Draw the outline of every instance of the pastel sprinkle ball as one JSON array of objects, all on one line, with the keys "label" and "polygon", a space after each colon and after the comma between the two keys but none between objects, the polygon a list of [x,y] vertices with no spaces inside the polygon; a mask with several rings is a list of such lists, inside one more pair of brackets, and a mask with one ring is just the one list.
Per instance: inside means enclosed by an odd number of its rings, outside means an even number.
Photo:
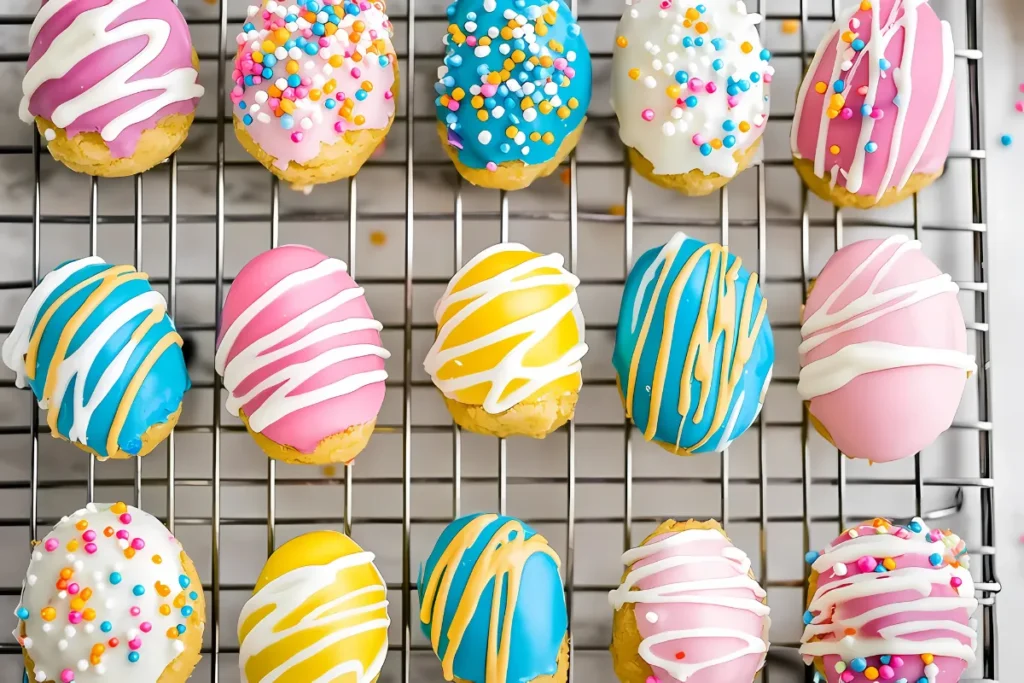
[{"label": "pastel sprinkle ball", "polygon": [[1010,147],[1013,142],[1012,136],[1008,134],[1003,134],[1000,139],[1001,144],[1005,147]]}]

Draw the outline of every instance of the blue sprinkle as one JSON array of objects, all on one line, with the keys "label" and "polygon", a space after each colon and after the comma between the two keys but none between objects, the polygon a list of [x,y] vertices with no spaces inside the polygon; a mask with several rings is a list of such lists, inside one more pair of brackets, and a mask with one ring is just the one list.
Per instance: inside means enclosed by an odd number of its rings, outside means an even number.
[{"label": "blue sprinkle", "polygon": [[140,584],[135,586],[134,586],[132,591],[135,596],[142,596],[145,592],[145,587]]},{"label": "blue sprinkle", "polygon": [[746,92],[750,89],[751,85],[747,79],[741,79],[737,85],[741,91]]},{"label": "blue sprinkle", "polygon": [[887,665],[890,664],[891,660],[891,656],[889,655],[883,655],[880,657],[880,661],[883,665]]},{"label": "blue sprinkle", "polygon": [[181,614],[186,618],[192,615],[193,611],[192,607],[187,605],[181,608]]},{"label": "blue sprinkle", "polygon": [[675,76],[675,80],[680,84],[686,84],[689,79],[688,72],[681,70],[676,72]]},{"label": "blue sprinkle", "polygon": [[725,45],[725,41],[720,38],[714,38],[711,42],[713,47],[718,51],[722,50]]},{"label": "blue sprinkle", "polygon": [[305,37],[301,36],[299,36],[295,39],[297,47],[304,48],[307,44],[308,42]]},{"label": "blue sprinkle", "polygon": [[112,572],[109,577],[109,582],[113,585],[118,585],[122,580],[121,574],[117,572]]},{"label": "blue sprinkle", "polygon": [[100,626],[102,632],[107,633],[112,630],[113,626],[110,621],[103,621]]},{"label": "blue sprinkle", "polygon": [[896,95],[893,99],[892,101],[895,106],[899,107],[901,103],[901,99],[899,95]]},{"label": "blue sprinkle", "polygon": [[849,664],[852,670],[858,673],[863,672],[867,668],[867,664],[866,659],[862,658],[854,658]]},{"label": "blue sprinkle", "polygon": [[526,50],[526,44],[524,40],[520,38],[513,41],[513,49]]},{"label": "blue sprinkle", "polygon": [[719,59],[715,59],[712,63],[712,67],[717,71],[717,70],[721,70],[724,66],[724,64],[723,60]]},{"label": "blue sprinkle", "polygon": [[861,112],[862,116],[870,116],[872,109],[870,105],[864,104],[861,108]]},{"label": "blue sprinkle", "polygon": [[18,618],[23,621],[28,619],[30,615],[29,611],[23,607],[19,607],[15,613]]},{"label": "blue sprinkle", "polygon": [[705,143],[700,146],[700,151],[703,156],[708,156],[712,153],[712,149],[711,144]]},{"label": "blue sprinkle", "polygon": [[696,107],[698,104],[698,100],[696,96],[692,95],[686,98],[685,103],[687,107]]},{"label": "blue sprinkle", "polygon": [[184,634],[186,630],[186,626],[183,624],[179,624],[175,627],[179,635]]},{"label": "blue sprinkle", "polygon": [[760,82],[761,78],[760,74],[756,72],[752,72],[750,75],[750,80],[755,83]]},{"label": "blue sprinkle", "polygon": [[243,123],[248,126],[253,124],[253,118],[251,115],[247,114],[243,116]]},{"label": "blue sprinkle", "polygon": [[255,26],[251,23],[246,23],[243,27],[243,31],[247,33],[255,30]]},{"label": "blue sprinkle", "polygon": [[883,573],[887,571],[885,567],[880,563],[881,564],[877,564],[874,570],[875,573]]},{"label": "blue sprinkle", "polygon": [[472,12],[468,12],[466,16],[468,20],[472,21],[476,21],[477,17],[477,13],[470,11]]},{"label": "blue sprinkle", "polygon": [[244,78],[244,82],[247,87],[252,87],[254,84],[254,80],[252,75],[246,75]]},{"label": "blue sprinkle", "polygon": [[772,56],[771,52],[767,49],[762,49],[759,55],[762,61],[769,61]]},{"label": "blue sprinkle", "polygon": [[458,67],[462,65],[463,59],[461,55],[457,54],[453,54],[448,57],[449,66],[454,67]]},{"label": "blue sprinkle", "polygon": [[274,67],[277,63],[277,59],[274,55],[270,54],[266,54],[264,57],[263,62],[264,67]]},{"label": "blue sprinkle", "polygon": [[805,611],[803,615],[803,623],[808,626],[813,620],[813,614],[809,611]]},{"label": "blue sprinkle", "polygon": [[447,17],[451,18],[455,15],[456,11],[455,3],[451,3],[446,10]]},{"label": "blue sprinkle", "polygon": [[268,80],[273,77],[273,71],[270,67],[265,67],[261,73],[262,78]]},{"label": "blue sprinkle", "polygon": [[736,125],[734,121],[727,119],[722,124],[723,129],[730,132],[736,129]]},{"label": "blue sprinkle", "polygon": [[293,74],[288,77],[287,81],[289,86],[295,88],[299,87],[301,84],[301,77],[297,74]]},{"label": "blue sprinkle", "polygon": [[872,153],[876,152],[878,148],[878,144],[873,141],[869,141],[865,146],[865,151],[868,153]]},{"label": "blue sprinkle", "polygon": [[697,4],[696,9],[699,13],[704,14],[702,13],[706,12],[706,7],[702,4]]},{"label": "blue sprinkle", "polygon": [[934,553],[929,556],[929,562],[934,566],[940,566],[943,560],[941,555],[937,553]]},{"label": "blue sprinkle", "polygon": [[344,5],[344,8],[347,14],[354,15],[359,14],[359,7],[354,3],[349,2]]},{"label": "blue sprinkle", "polygon": [[[389,62],[389,58],[386,56],[381,55],[383,56],[379,56],[378,60],[380,67],[384,67],[388,66]],[[484,66],[486,65],[481,65]]]},{"label": "blue sprinkle", "polygon": [[488,109],[492,109],[496,106],[497,102],[493,97],[489,97],[484,100],[484,106]]},{"label": "blue sprinkle", "polygon": [[836,93],[842,93],[845,88],[846,83],[842,79],[838,79],[833,83],[833,88]]},{"label": "blue sprinkle", "polygon": [[883,57],[879,61],[879,66],[882,71],[888,70],[891,66],[890,61]]},{"label": "blue sprinkle", "polygon": [[446,124],[453,125],[457,123],[458,119],[457,115],[453,112],[449,112],[446,116]]},{"label": "blue sprinkle", "polygon": [[1000,139],[1001,144],[1005,147],[1011,147],[1013,140],[1012,136],[1008,134],[1003,134]]},{"label": "blue sprinkle", "polygon": [[285,22],[288,23],[292,23],[296,22],[298,18],[297,15],[293,14],[294,13],[290,13],[285,16]]},{"label": "blue sprinkle", "polygon": [[189,597],[192,601],[198,600],[198,593],[194,591],[190,592]]},{"label": "blue sprinkle", "polygon": [[138,651],[131,651],[128,656],[128,660],[132,663],[136,663],[140,660],[140,655]]},{"label": "blue sprinkle", "polygon": [[336,105],[336,101],[333,97],[328,99],[324,102],[324,106],[329,110],[334,109]]},{"label": "blue sprinkle", "polygon": [[504,143],[500,145],[500,151],[505,154],[509,153],[509,152],[511,148],[509,144],[508,143]]},{"label": "blue sprinkle", "polygon": [[336,14],[329,14],[328,21],[335,25],[340,25],[341,17]]},{"label": "blue sprinkle", "polygon": [[694,44],[696,47],[700,47],[704,45],[704,41],[703,37],[698,37],[694,40]]},{"label": "blue sprinkle", "polygon": [[506,97],[503,102],[504,107],[509,110],[513,109],[518,105],[515,99],[511,97]]},{"label": "blue sprinkle", "polygon": [[508,115],[510,123],[515,125],[519,125],[522,121],[515,115],[510,112]]},{"label": "blue sprinkle", "polygon": [[283,114],[280,118],[280,124],[283,129],[288,130],[292,129],[294,126],[294,121],[293,117],[289,114]]},{"label": "blue sprinkle", "polygon": [[808,564],[813,564],[820,556],[820,552],[812,550],[805,553],[805,562]]},{"label": "blue sprinkle", "polygon": [[863,50],[865,46],[865,42],[860,38],[854,40],[851,44],[851,46],[855,51],[859,51]]},{"label": "blue sprinkle", "polygon": [[296,47],[297,43],[295,39],[289,39],[284,45],[285,49],[290,51],[293,47]]},{"label": "blue sprinkle", "polygon": [[314,35],[321,36],[325,35],[326,32],[324,27],[322,24],[316,23],[311,28],[311,30]]},{"label": "blue sprinkle", "polygon": [[307,42],[303,49],[307,55],[313,56],[317,54],[318,50],[317,45],[311,42]]},{"label": "blue sprinkle", "polygon": [[435,92],[439,95],[444,95],[447,91],[447,90],[443,83],[437,82],[434,86]]},{"label": "blue sprinkle", "polygon": [[315,13],[320,11],[321,7],[320,3],[316,0],[308,0],[307,5],[308,10]]},{"label": "blue sprinkle", "polygon": [[490,72],[489,67],[485,64],[481,63],[476,70],[477,74],[481,76],[487,76]]},{"label": "blue sprinkle", "polygon": [[740,91],[739,87],[736,85],[730,85],[727,89],[727,94],[731,96],[735,96],[739,95]]},{"label": "blue sprinkle", "polygon": [[922,677],[918,679],[916,683],[929,683],[928,679],[926,677]]},{"label": "blue sprinkle", "polygon": [[728,135],[723,138],[723,145],[727,148],[732,148],[736,143],[736,139],[733,135]]},{"label": "blue sprinkle", "polygon": [[920,533],[922,530],[922,526],[919,522],[915,520],[909,524],[909,529],[915,533]]},{"label": "blue sprinkle", "polygon": [[455,84],[455,80],[453,76],[447,75],[442,81],[447,87],[452,88]]},{"label": "blue sprinkle", "polygon": [[685,36],[682,40],[682,45],[684,48],[693,46],[693,39],[689,36]]}]

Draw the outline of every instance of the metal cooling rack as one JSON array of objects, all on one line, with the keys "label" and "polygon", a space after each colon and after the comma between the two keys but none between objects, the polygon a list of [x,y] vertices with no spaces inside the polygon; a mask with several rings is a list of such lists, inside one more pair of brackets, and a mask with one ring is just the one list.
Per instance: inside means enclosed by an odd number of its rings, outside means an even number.
[{"label": "metal cooling rack", "polygon": [[[206,99],[216,98],[216,116],[198,116],[195,128],[216,128],[216,155],[200,160],[168,160],[167,213],[154,213],[143,206],[143,185],[154,181],[136,176],[131,215],[100,212],[100,181],[91,180],[88,215],[52,215],[42,201],[45,157],[38,134],[24,144],[0,145],[0,166],[32,164],[31,213],[12,214],[0,207],[0,224],[20,225],[31,244],[32,279],[0,281],[0,295],[16,290],[23,297],[42,274],[43,224],[74,225],[88,232],[88,252],[97,253],[101,225],[132,225],[135,267],[143,269],[144,228],[158,223],[168,228],[166,276],[152,279],[166,293],[171,317],[178,313],[180,285],[212,286],[217,303],[225,293],[225,230],[231,222],[261,223],[269,228],[269,246],[278,245],[282,223],[327,222],[348,225],[346,259],[353,274],[368,288],[390,286],[403,290],[403,323],[384,328],[401,334],[400,379],[389,381],[390,393],[401,393],[400,420],[377,426],[377,434],[401,435],[401,475],[364,477],[347,467],[342,475],[280,478],[275,461],[267,460],[265,476],[223,476],[224,437],[245,432],[237,422],[222,423],[220,378],[195,382],[195,389],[213,392],[208,419],[181,425],[166,443],[166,472],[143,477],[143,461],[134,461],[134,476],[106,477],[90,459],[83,483],[52,480],[40,468],[40,436],[48,431],[29,396],[16,396],[31,407],[29,423],[0,426],[0,439],[27,445],[13,458],[28,460],[27,478],[0,481],[0,499],[24,496],[24,513],[0,517],[0,529],[18,529],[38,539],[55,520],[40,514],[40,495],[62,495],[68,512],[94,497],[98,485],[133,492],[135,504],[165,508],[164,519],[172,531],[209,526],[208,625],[204,662],[192,680],[234,681],[233,616],[222,619],[228,594],[247,595],[253,585],[223,580],[224,545],[245,526],[264,525],[261,521],[224,514],[222,493],[238,486],[265,489],[267,553],[279,545],[279,525],[334,526],[351,533],[354,526],[389,525],[401,528],[401,579],[392,581],[392,652],[380,683],[437,680],[436,665],[414,622],[416,565],[411,539],[414,525],[439,525],[466,511],[464,485],[495,487],[498,511],[509,508],[509,486],[565,487],[563,513],[543,516],[512,510],[535,524],[564,530],[563,566],[571,624],[575,627],[572,679],[580,683],[612,681],[606,653],[607,630],[596,639],[583,636],[573,608],[615,587],[613,583],[577,581],[577,567],[593,558],[576,554],[579,525],[620,528],[622,549],[637,543],[663,516],[635,514],[642,500],[641,487],[669,484],[717,489],[718,518],[732,530],[745,526],[753,530],[748,547],[760,579],[773,595],[789,590],[792,610],[773,600],[773,643],[764,681],[811,680],[795,653],[799,634],[785,618],[800,616],[806,575],[785,579],[769,571],[769,549],[780,547],[775,525],[784,525],[800,537],[793,550],[802,554],[863,513],[851,513],[851,486],[913,489],[907,512],[932,518],[966,514],[977,520],[977,528],[961,532],[970,542],[980,599],[978,664],[969,671],[964,683],[997,683],[995,597],[999,590],[995,565],[986,260],[985,157],[982,118],[980,0],[949,0],[964,5],[965,42],[956,54],[968,77],[957,84],[969,110],[969,150],[954,151],[949,164],[969,164],[970,222],[926,224],[915,196],[912,221],[879,220],[874,214],[825,218],[811,210],[806,190],[801,191],[798,216],[769,216],[768,170],[789,167],[789,156],[764,159],[745,174],[756,181],[756,216],[730,219],[730,188],[719,192],[718,217],[662,218],[637,210],[637,184],[625,161],[568,160],[568,204],[556,211],[511,210],[520,195],[499,194],[497,211],[468,210],[463,203],[467,189],[456,179],[450,211],[415,212],[416,171],[439,173],[450,168],[446,159],[415,159],[416,123],[432,123],[432,115],[400,115],[391,134],[405,139],[402,159],[371,161],[369,165],[404,170],[404,208],[397,211],[359,211],[356,179],[335,186],[347,192],[347,209],[297,212],[282,209],[282,191],[272,180],[268,213],[228,214],[225,178],[228,170],[258,167],[257,162],[229,160],[230,114],[227,95],[233,32],[244,21],[234,0],[217,1],[217,17],[188,17],[194,31],[215,31],[222,50],[200,51],[205,72],[216,67],[216,88],[208,88]],[[975,452],[958,451],[955,456],[978,464],[970,476],[929,476],[918,454],[911,475],[886,478],[847,475],[848,463],[832,449],[835,472],[817,475],[811,453],[816,448],[805,410],[800,419],[778,420],[761,414],[746,444],[753,449],[756,475],[738,475],[728,450],[711,473],[656,477],[636,472],[645,445],[624,421],[574,421],[565,428],[564,474],[520,476],[509,472],[509,443],[497,440],[496,474],[463,473],[471,442],[454,425],[413,423],[413,390],[429,388],[429,380],[415,379],[414,332],[431,331],[434,325],[414,320],[414,290],[445,285],[447,277],[419,277],[413,266],[417,222],[451,222],[455,269],[464,262],[463,241],[469,221],[498,223],[500,240],[509,240],[511,221],[551,220],[568,228],[567,268],[575,272],[580,267],[581,223],[621,227],[622,273],[610,278],[583,278],[583,287],[620,287],[635,255],[634,236],[644,230],[682,225],[709,232],[727,245],[734,230],[756,231],[756,268],[766,283],[797,285],[803,293],[811,277],[811,232],[831,230],[833,248],[839,248],[851,230],[902,230],[927,241],[952,232],[969,234],[974,279],[958,282],[973,304],[972,330],[978,365],[976,414],[956,421],[954,431],[976,435]],[[404,276],[361,277],[357,235],[367,221],[400,221],[404,226]],[[798,60],[805,69],[816,44],[807,37],[810,22],[829,23],[839,10],[840,0],[747,0],[770,21],[800,22],[799,50],[775,50],[776,57]],[[214,273],[209,277],[179,276],[179,226],[210,222],[215,233]],[[579,174],[583,169],[619,169],[624,187],[622,216],[581,206]],[[405,30],[406,42],[397,41],[404,74],[416,73],[418,64],[439,64],[439,50],[414,50],[418,23],[445,21],[443,12],[417,12],[415,0],[408,0],[406,12],[394,6],[393,22]],[[336,485],[342,498],[332,509],[309,508],[303,515],[279,519],[278,504],[281,488]],[[179,206],[179,170],[213,170],[215,179],[213,215],[190,213]],[[799,231],[799,277],[773,277],[767,231],[777,226]],[[579,438],[596,434],[603,440],[621,440],[621,475],[589,475]],[[444,476],[413,476],[418,437],[450,435],[450,473]],[[353,491],[366,484],[401,488],[401,516],[360,514]],[[799,431],[799,471],[773,475],[768,443],[773,429]],[[584,516],[578,514],[578,489],[585,485],[613,486],[621,490],[621,508]],[[182,435],[210,438],[209,476],[181,475]],[[449,514],[414,515],[413,492],[429,486],[450,488]],[[768,499],[782,486],[798,492],[800,514],[773,513]],[[413,113],[415,101],[433,98],[414,78],[404,78],[400,107]],[[210,491],[209,515],[190,516],[180,498],[197,489]],[[605,1],[606,11],[582,11],[581,23],[614,26],[620,9]],[[14,671],[20,649],[12,640],[0,641],[0,672]],[[219,304],[208,321],[178,324],[184,334],[215,332],[221,320]],[[754,514],[736,514],[738,488],[758,491]],[[0,14],[0,30],[27,29],[33,16]],[[14,581],[0,587],[0,605],[17,600],[20,588]],[[584,393],[614,386],[613,378],[586,379]],[[608,62],[611,53],[591,37],[595,63]],[[2,52],[0,63],[24,63],[25,52]],[[614,324],[588,324],[590,334],[612,334]],[[614,125],[614,116],[594,114],[590,125]],[[796,376],[778,376],[773,386],[794,387]],[[0,379],[0,392],[13,392],[13,379]],[[822,496],[836,503],[821,513]],[[595,666],[580,669],[589,656],[597,657]],[[773,114],[773,121],[789,122],[791,116]],[[797,323],[773,325],[792,332]],[[426,667],[412,664],[424,652]]]}]

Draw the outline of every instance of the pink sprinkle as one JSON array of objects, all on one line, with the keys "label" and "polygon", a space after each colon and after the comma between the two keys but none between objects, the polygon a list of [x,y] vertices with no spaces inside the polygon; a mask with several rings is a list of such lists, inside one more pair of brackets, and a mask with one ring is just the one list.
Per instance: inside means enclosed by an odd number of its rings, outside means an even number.
[{"label": "pink sprinkle", "polygon": [[129,535],[127,530],[121,529],[116,532],[116,538],[123,540],[129,540]]},{"label": "pink sprinkle", "polygon": [[67,592],[71,595],[77,594],[80,590],[80,586],[76,583],[70,583],[67,588]]},{"label": "pink sprinkle", "polygon": [[137,637],[131,640],[130,640],[128,644],[129,648],[133,650],[137,650],[141,648],[142,642],[140,638]]},{"label": "pink sprinkle", "polygon": [[469,36],[466,38],[466,42],[469,47],[475,47],[477,44],[477,38],[474,36]]},{"label": "pink sprinkle", "polygon": [[303,99],[307,97],[309,92],[308,88],[304,87],[299,87],[295,89],[295,95],[297,99]]},{"label": "pink sprinkle", "polygon": [[130,513],[124,512],[119,518],[122,524],[127,525],[131,523],[132,519]]},{"label": "pink sprinkle", "polygon": [[262,73],[262,65],[258,64],[252,64],[254,65],[250,69],[253,75],[261,75]]},{"label": "pink sprinkle", "polygon": [[841,116],[844,120],[848,120],[853,117],[853,113],[852,108],[844,107],[841,112]]},{"label": "pink sprinkle", "polygon": [[727,99],[728,106],[732,108],[737,106],[739,102],[739,98],[735,96],[729,96]]},{"label": "pink sprinkle", "polygon": [[293,100],[295,99],[295,91],[293,87],[288,87],[282,92],[282,97],[286,99]]},{"label": "pink sprinkle", "polygon": [[301,80],[301,84],[307,88],[308,89],[312,84],[312,79],[308,77],[303,77]]},{"label": "pink sprinkle", "polygon": [[692,141],[695,146],[699,146],[705,143],[705,138],[698,133],[692,137]]},{"label": "pink sprinkle", "polygon": [[1024,101],[1017,101],[1015,105],[1015,109],[1019,112],[1024,113]]},{"label": "pink sprinkle", "polygon": [[771,84],[773,80],[773,74],[769,73],[765,73],[763,76],[763,82],[767,84]]},{"label": "pink sprinkle", "polygon": [[660,679],[654,676],[650,676],[646,679],[645,683],[661,683]]},{"label": "pink sprinkle", "polygon": [[670,0],[662,0],[660,3],[660,8],[664,10],[666,10],[670,8],[672,3],[668,1]]},{"label": "pink sprinkle", "polygon": [[714,94],[717,90],[717,85],[713,82],[708,82],[705,86],[705,91],[710,94]]},{"label": "pink sprinkle", "polygon": [[903,666],[904,662],[900,656],[893,655],[890,660],[890,664],[895,670]]},{"label": "pink sprinkle", "polygon": [[81,623],[82,619],[82,614],[77,611],[70,611],[68,615],[68,621],[72,624],[77,624]]},{"label": "pink sprinkle", "polygon": [[845,670],[841,675],[841,680],[845,683],[851,683],[854,679],[854,674],[849,670]]},{"label": "pink sprinkle", "polygon": [[325,37],[321,37],[318,42],[319,42],[320,47],[324,48],[329,47],[330,43],[330,41]]},{"label": "pink sprinkle", "polygon": [[866,573],[872,572],[878,564],[874,557],[864,556],[857,561],[857,566],[860,571]]},{"label": "pink sprinkle", "polygon": [[339,121],[335,123],[334,127],[335,131],[339,133],[343,133],[344,131],[341,121]]},{"label": "pink sprinkle", "polygon": [[138,606],[134,606],[129,609],[131,616],[138,616],[141,612],[140,608]]},{"label": "pink sprinkle", "polygon": [[361,76],[361,72],[359,68],[357,67],[353,67],[350,72],[351,76],[354,78],[358,78]]},{"label": "pink sprinkle", "polygon": [[488,83],[481,86],[481,95],[486,98],[489,97],[493,97],[497,90],[497,85]]},{"label": "pink sprinkle", "polygon": [[152,630],[152,626],[150,622],[142,622],[140,625],[140,629],[143,633],[147,633],[151,631]]},{"label": "pink sprinkle", "polygon": [[45,541],[44,548],[49,552],[53,552],[59,546],[59,542],[56,539],[52,538]]},{"label": "pink sprinkle", "polygon": [[94,543],[87,543],[84,548],[87,554],[95,554],[98,549],[97,545]]},{"label": "pink sprinkle", "polygon": [[882,119],[884,116],[884,112],[880,108],[876,107],[872,109],[872,111],[870,115],[872,119]]},{"label": "pink sprinkle", "polygon": [[682,98],[677,98],[676,101],[676,105],[681,107],[685,106],[685,100]]},{"label": "pink sprinkle", "polygon": [[689,81],[689,87],[691,91],[696,92],[703,88],[704,83],[701,79],[697,78],[691,78]]},{"label": "pink sprinkle", "polygon": [[267,102],[268,107],[272,110],[277,110],[280,106],[280,98],[269,98]]},{"label": "pink sprinkle", "polygon": [[145,548],[145,543],[142,538],[136,537],[138,538],[133,539],[131,543],[131,547],[139,552]]},{"label": "pink sprinkle", "polygon": [[1024,83],[1021,83],[1019,87],[1019,91],[1022,93],[1024,93]]},{"label": "pink sprinkle", "polygon": [[449,99],[447,107],[448,106],[449,110],[454,112],[459,110],[460,106],[460,103],[453,99]]},{"label": "pink sprinkle", "polygon": [[340,102],[342,102],[346,99],[347,95],[344,91],[338,91],[336,95],[336,100]]},{"label": "pink sprinkle", "polygon": [[246,43],[247,41],[247,36],[241,33],[236,36],[236,42],[238,45],[242,45]]},{"label": "pink sprinkle", "polygon": [[96,532],[90,529],[85,531],[82,536],[84,541],[89,542],[96,540]]},{"label": "pink sprinkle", "polygon": [[492,172],[496,171],[498,167],[496,163],[491,161],[492,162],[487,162],[486,166],[487,170],[491,171]]},{"label": "pink sprinkle", "polygon": [[73,683],[75,677],[74,672],[70,669],[64,669],[61,674],[61,679],[62,683]]},{"label": "pink sprinkle", "polygon": [[299,143],[303,140],[303,135],[301,131],[297,131],[291,134],[291,138],[294,143]]},{"label": "pink sprinkle", "polygon": [[568,66],[568,62],[564,57],[560,57],[555,59],[553,63],[554,68],[560,71],[564,70]]},{"label": "pink sprinkle", "polygon": [[385,101],[386,100],[390,100],[393,98],[393,94],[390,90],[386,90],[384,94]]},{"label": "pink sprinkle", "polygon": [[653,120],[655,115],[654,111],[649,108],[642,111],[642,117],[645,121],[649,122]]},{"label": "pink sprinkle", "polygon": [[961,578],[957,577],[953,576],[955,577],[952,577],[950,582],[952,587],[957,588],[961,586],[963,582]]},{"label": "pink sprinkle", "polygon": [[574,67],[568,66],[562,71],[569,79],[574,78],[576,73]]},{"label": "pink sprinkle", "polygon": [[895,675],[893,668],[889,665],[883,665],[878,669],[879,673],[879,677],[883,680],[891,680]]}]

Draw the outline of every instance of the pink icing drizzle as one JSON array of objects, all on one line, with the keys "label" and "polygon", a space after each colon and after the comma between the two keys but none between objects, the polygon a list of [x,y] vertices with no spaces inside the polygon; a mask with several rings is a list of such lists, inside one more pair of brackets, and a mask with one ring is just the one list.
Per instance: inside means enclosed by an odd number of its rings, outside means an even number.
[{"label": "pink icing drizzle", "polygon": [[[348,274],[340,270],[290,288],[257,313],[240,331],[228,349],[219,348],[234,322],[274,286],[289,276],[321,264],[329,258],[311,247],[288,245],[267,251],[250,261],[238,274],[225,301],[221,331],[218,337],[218,372],[222,373],[240,353],[306,311],[340,293],[358,286]],[[322,439],[375,419],[383,402],[385,387],[383,377],[379,380],[340,396],[319,401],[283,416],[262,430],[262,434],[280,444],[311,454]],[[382,347],[378,329],[365,329],[332,336],[291,353],[248,374],[233,388],[229,387],[232,396],[241,397],[275,373],[315,359],[332,350],[359,344]],[[288,398],[301,396],[363,373],[383,373],[387,352],[381,349],[383,355],[364,355],[328,365],[290,392]],[[372,313],[364,297],[359,295],[346,303],[314,319],[297,333],[268,349],[265,355],[307,337],[330,323],[355,319],[372,319]],[[263,391],[241,406],[250,418],[271,396],[279,385]]]},{"label": "pink icing drizzle", "polygon": [[[836,391],[811,398],[810,411],[823,423],[839,450],[850,456],[885,462],[912,455],[933,442],[952,422],[968,377],[962,369],[940,365],[920,365],[892,368],[860,374]],[[804,339],[834,335],[800,356],[801,368],[857,343],[885,342],[906,347],[941,349],[966,352],[966,330],[954,287],[949,291],[943,291],[905,307],[900,307],[906,296],[872,309],[864,315],[889,309],[885,314],[859,327],[833,334],[839,325],[830,326],[813,335],[803,334]],[[865,269],[851,280],[852,274],[883,244],[882,240],[864,240],[842,248],[831,257],[815,283],[804,312],[805,322],[815,315],[831,295],[849,280],[851,284],[827,312],[832,313],[867,295],[869,285],[892,258],[898,259],[877,285],[877,293],[942,276],[941,271],[918,249],[907,249],[906,240],[891,238]]]},{"label": "pink icing drizzle", "polygon": [[[139,54],[147,44],[148,39],[142,35],[96,49],[70,68],[64,76],[44,81],[23,106],[23,119],[39,116],[52,120],[58,107],[93,87]],[[108,33],[131,22],[158,20],[167,24],[168,36],[164,47],[154,59],[140,69],[129,81],[159,78],[179,69],[192,69],[192,40],[187,26],[178,8],[167,0],[135,0],[107,28]],[[65,56],[48,52],[55,39],[69,30],[77,31],[80,41],[90,40],[90,32],[73,26],[73,22],[86,12],[124,0],[75,0],[60,8],[42,25],[32,27],[37,33],[32,43],[28,64],[30,70],[42,60],[62,60]],[[99,132],[117,118],[151,101],[164,91],[149,91],[121,96],[116,91],[102,92],[99,103],[63,127],[70,138],[84,132]],[[196,95],[166,105],[140,122],[126,127],[115,139],[106,141],[113,158],[131,157],[143,131],[154,128],[161,119],[174,114],[188,115],[195,111],[202,91],[196,74],[191,93]],[[68,0],[47,0],[62,3]]]},{"label": "pink icing drizzle", "polygon": [[[940,21],[926,0],[873,0],[872,9],[847,12],[822,42],[800,90],[792,134],[792,150],[796,157],[816,161],[816,174],[827,178],[837,166],[836,184],[858,194],[880,196],[887,188],[902,187],[911,173],[934,173],[940,171],[948,154],[953,133],[954,103],[951,85],[953,65],[952,38],[948,23]],[[845,112],[832,119],[827,118],[837,78],[844,82]],[[842,38],[849,31],[867,45],[858,54]],[[873,37],[872,14],[877,15],[881,35]],[[862,162],[864,173],[852,172],[850,182],[845,174]],[[866,102],[878,118],[860,113]],[[877,150],[869,153],[864,149],[869,141],[877,144]],[[883,57],[891,67],[883,72],[879,66]],[[854,66],[843,72],[841,64],[848,59]],[[910,64],[904,63],[908,48],[913,49]],[[825,94],[817,93],[815,85],[825,83]],[[901,103],[897,108],[893,99],[899,94]],[[839,154],[832,154],[832,146],[839,146]],[[929,119],[936,117],[929,133]]]}]

